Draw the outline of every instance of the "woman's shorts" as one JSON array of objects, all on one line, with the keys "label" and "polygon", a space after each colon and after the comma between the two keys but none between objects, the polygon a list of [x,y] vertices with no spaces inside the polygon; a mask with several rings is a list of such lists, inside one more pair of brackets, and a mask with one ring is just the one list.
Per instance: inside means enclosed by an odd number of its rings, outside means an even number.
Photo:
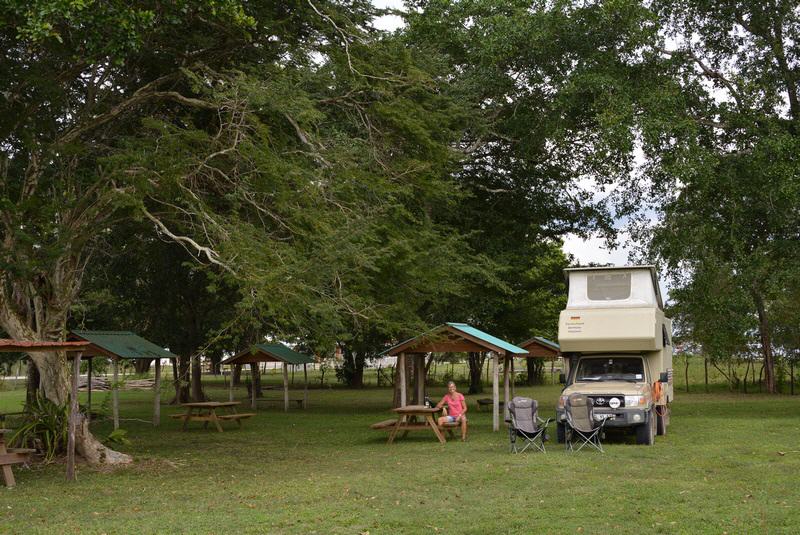
[{"label": "woman's shorts", "polygon": [[454,423],[458,421],[458,417],[448,415],[446,418],[448,423]]}]

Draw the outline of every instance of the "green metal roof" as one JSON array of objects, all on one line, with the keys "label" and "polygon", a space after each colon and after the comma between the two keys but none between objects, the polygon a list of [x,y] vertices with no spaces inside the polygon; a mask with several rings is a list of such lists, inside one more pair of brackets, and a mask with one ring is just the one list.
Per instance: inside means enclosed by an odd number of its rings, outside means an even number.
[{"label": "green metal roof", "polygon": [[317,362],[314,358],[304,354],[294,351],[285,345],[280,343],[266,344],[254,344],[251,350],[242,352],[237,355],[224,360],[221,364],[228,364],[235,363],[241,357],[260,351],[279,361],[285,362],[288,364],[303,364]]},{"label": "green metal roof", "polygon": [[396,354],[396,349],[407,345],[417,339],[423,339],[444,331],[449,327],[469,337],[475,338],[484,342],[494,347],[499,348],[511,354],[527,354],[528,352],[523,349],[491,335],[467,324],[463,323],[448,322],[418,336],[404,341],[386,350],[381,354]]},{"label": "green metal roof", "polygon": [[177,358],[177,356],[157,345],[129,331],[103,331],[81,330],[70,331],[73,338],[85,340],[116,357],[123,359]]},{"label": "green metal roof", "polygon": [[485,341],[493,345],[500,347],[509,353],[518,354],[524,354],[528,353],[526,350],[502,340],[476,328],[464,323],[455,323],[449,322],[446,324],[452,327],[467,334]]},{"label": "green metal roof", "polygon": [[560,347],[558,343],[552,341],[539,336],[535,336],[521,343],[522,346],[529,345],[533,341],[537,341],[541,344],[549,347],[555,350],[560,351]]}]

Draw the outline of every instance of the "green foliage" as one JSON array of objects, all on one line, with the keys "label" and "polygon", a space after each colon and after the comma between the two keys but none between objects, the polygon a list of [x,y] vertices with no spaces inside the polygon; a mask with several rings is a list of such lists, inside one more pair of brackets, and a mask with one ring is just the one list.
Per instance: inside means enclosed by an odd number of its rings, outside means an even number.
[{"label": "green foliage", "polygon": [[10,443],[22,447],[35,448],[41,452],[45,462],[52,462],[56,455],[65,451],[68,437],[68,405],[57,405],[39,393],[27,407],[25,419],[11,436]]},{"label": "green foliage", "polygon": [[112,432],[107,435],[107,441],[114,444],[125,445],[131,445],[131,440],[127,438],[128,433],[125,429],[119,428],[112,431]]}]

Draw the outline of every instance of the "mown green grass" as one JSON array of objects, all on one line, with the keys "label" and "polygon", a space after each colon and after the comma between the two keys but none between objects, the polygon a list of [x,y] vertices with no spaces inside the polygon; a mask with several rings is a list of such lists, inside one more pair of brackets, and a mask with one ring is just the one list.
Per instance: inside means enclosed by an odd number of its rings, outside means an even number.
[{"label": "mown green grass", "polygon": [[[15,471],[18,487],[0,490],[0,532],[11,533],[416,533],[797,533],[800,522],[800,493],[797,476],[800,464],[800,396],[677,393],[670,432],[652,447],[635,446],[621,437],[609,443],[604,455],[590,452],[566,453],[552,442],[546,454],[509,455],[507,434],[491,432],[491,414],[475,411],[474,396],[469,396],[471,425],[469,441],[439,445],[431,435],[418,433],[387,447],[384,433],[369,430],[368,424],[388,417],[391,390],[374,388],[361,391],[337,389],[311,390],[309,410],[284,412],[279,408],[262,409],[239,430],[230,425],[222,435],[194,424],[189,432],[180,431],[178,422],[165,416],[179,409],[163,406],[163,425],[157,429],[140,420],[122,421],[133,443],[119,448],[135,456],[135,465],[112,472],[96,471],[81,465],[77,483],[66,484],[63,464]],[[151,408],[149,393],[122,392],[121,417],[149,420]],[[518,388],[518,393],[540,399],[544,416],[552,414],[559,386]],[[21,390],[0,393],[0,411],[18,407],[24,394]],[[110,421],[92,424],[99,437],[111,431]],[[207,388],[215,399],[227,399],[227,392],[219,385]]]}]

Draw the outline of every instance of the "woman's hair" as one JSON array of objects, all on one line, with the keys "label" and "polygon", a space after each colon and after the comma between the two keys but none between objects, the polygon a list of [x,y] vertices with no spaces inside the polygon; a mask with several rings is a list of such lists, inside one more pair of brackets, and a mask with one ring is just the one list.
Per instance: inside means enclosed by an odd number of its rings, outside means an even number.
[{"label": "woman's hair", "polygon": [[453,381],[448,381],[447,386],[449,387],[450,385],[455,386],[456,386],[456,383]]}]

